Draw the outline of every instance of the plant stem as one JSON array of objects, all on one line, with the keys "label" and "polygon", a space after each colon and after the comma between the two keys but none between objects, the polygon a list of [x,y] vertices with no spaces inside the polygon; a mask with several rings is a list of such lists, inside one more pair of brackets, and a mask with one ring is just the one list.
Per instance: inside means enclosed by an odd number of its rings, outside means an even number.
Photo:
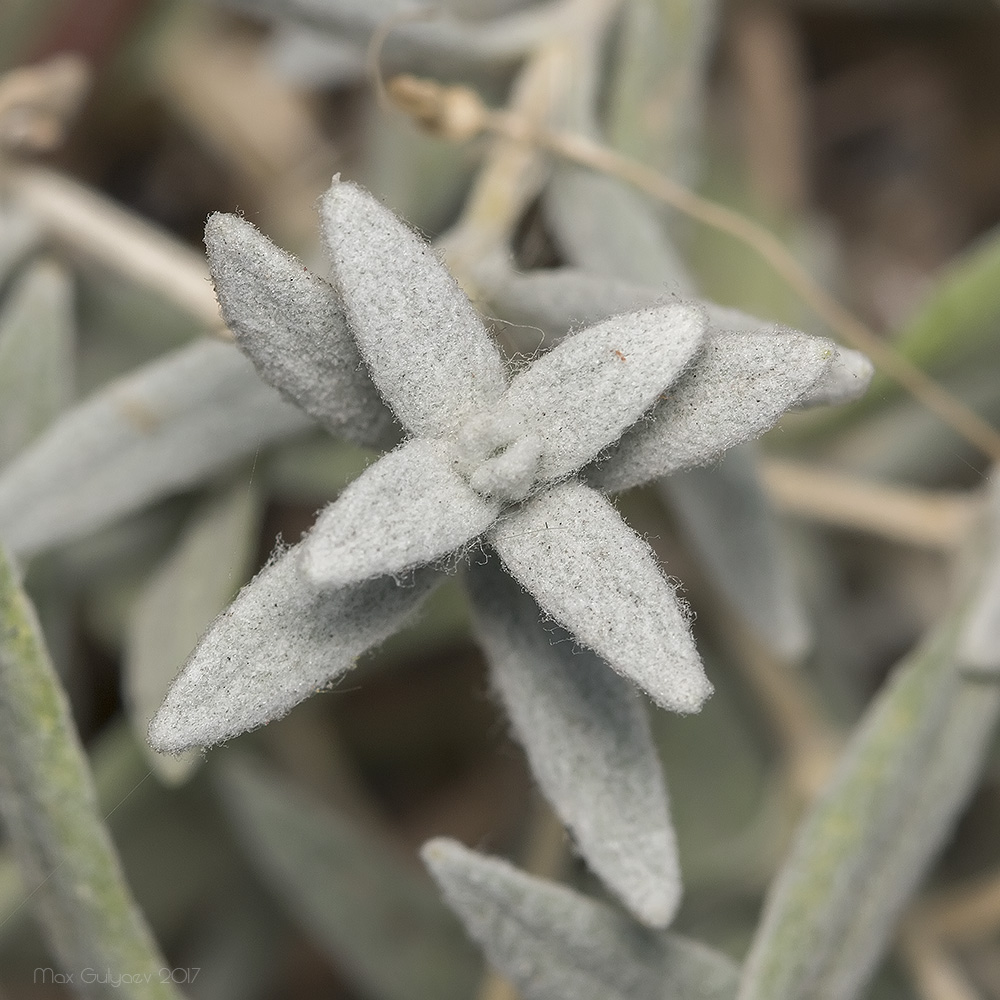
[{"label": "plant stem", "polygon": [[203,323],[208,331],[227,339],[232,339],[222,320],[210,277],[203,256],[166,233],[93,191],[67,177],[41,168],[4,165],[0,175],[0,184],[26,212],[38,221],[53,238],[73,251],[144,287],[160,294]]},{"label": "plant stem", "polygon": [[[69,707],[44,648],[34,610],[19,585],[13,564],[0,548],[0,722],[4,737],[0,759],[0,810],[29,892],[29,899],[64,973],[72,975],[82,995],[97,997],[133,997],[137,1000],[179,1000],[180,995],[164,975],[167,966],[125,883],[116,852],[99,812],[93,780],[71,720]],[[80,980],[88,970],[96,974],[95,982]],[[127,977],[117,988],[112,977]]]},{"label": "plant stem", "polygon": [[976,503],[971,496],[955,491],[934,491],[889,486],[830,470],[812,467],[804,463],[768,458],[761,461],[761,475],[775,503],[789,513],[830,525],[861,531],[906,544],[946,552],[954,552],[967,535],[975,513]]}]

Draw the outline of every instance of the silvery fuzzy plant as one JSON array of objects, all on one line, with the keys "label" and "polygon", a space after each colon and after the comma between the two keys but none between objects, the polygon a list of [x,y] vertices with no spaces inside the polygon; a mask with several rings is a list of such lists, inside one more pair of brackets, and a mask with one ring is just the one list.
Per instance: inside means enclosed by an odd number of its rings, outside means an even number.
[{"label": "silvery fuzzy plant", "polygon": [[711,690],[694,645],[686,610],[649,549],[623,522],[605,495],[713,459],[728,448],[765,431],[790,406],[860,393],[868,380],[856,357],[823,339],[784,329],[726,329],[712,324],[700,303],[673,300],[615,317],[566,337],[556,347],[513,374],[467,299],[429,247],[364,190],[336,180],[321,202],[322,232],[333,270],[330,282],[312,274],[236,216],[215,215],[205,232],[210,264],[225,319],[263,377],[315,418],[390,441],[402,431],[404,440],[348,486],[301,542],[277,554],[204,635],[149,727],[152,747],[167,753],[216,744],[277,718],[351,669],[360,655],[398,629],[445,574],[460,564],[494,681],[540,784],[595,872],[641,921],[660,928],[670,922],[680,897],[680,881],[664,786],[644,713],[628,681],[669,711],[696,712]]}]

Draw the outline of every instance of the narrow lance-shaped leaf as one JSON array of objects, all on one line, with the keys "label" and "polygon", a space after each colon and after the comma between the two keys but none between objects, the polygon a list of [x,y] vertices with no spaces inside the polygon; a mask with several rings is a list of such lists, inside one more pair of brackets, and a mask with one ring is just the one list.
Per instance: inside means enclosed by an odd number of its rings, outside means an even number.
[{"label": "narrow lance-shaped leaf", "polygon": [[[859,994],[891,940],[895,924],[915,886],[944,841],[973,788],[984,761],[1000,710],[1000,689],[969,672],[958,656],[964,628],[979,597],[978,583],[967,584],[932,634],[896,668],[894,675],[867,711],[828,787],[802,823],[791,852],[770,893],[762,922],[749,955],[739,995],[742,1000],[804,1000],[819,996],[833,1000],[848,1000]],[[988,526],[969,540],[973,580],[997,557],[997,513],[995,496]]]},{"label": "narrow lance-shaped leaf", "polygon": [[825,340],[789,331],[782,333],[734,333],[715,335],[687,374],[666,395],[645,423],[637,424],[592,471],[589,478],[598,488],[617,492],[684,468],[708,463],[729,448],[759,436],[826,374],[836,354],[835,345]]},{"label": "narrow lance-shaped leaf", "polygon": [[686,539],[690,541],[706,564],[716,585],[761,638],[788,658],[803,656],[809,644],[809,629],[798,600],[777,518],[764,492],[756,471],[756,457],[748,445],[728,451],[714,467],[694,469],[658,480],[655,488],[678,515]]},{"label": "narrow lance-shaped leaf", "polygon": [[391,448],[399,438],[399,429],[368,375],[346,323],[339,295],[330,284],[310,272],[292,256],[279,249],[250,224],[237,216],[217,213],[209,218],[205,232],[209,264],[225,321],[266,382],[276,387],[334,434],[360,444]]},{"label": "narrow lance-shaped leaf", "polygon": [[387,576],[351,587],[328,589],[314,587],[300,571],[301,544],[275,557],[211,625],[172,686],[149,728],[149,742],[159,752],[176,752],[197,746],[211,746],[276,719],[353,667],[358,657],[399,629],[439,579],[434,570],[424,569],[406,586]]},{"label": "narrow lance-shaped leaf", "polygon": [[520,414],[525,434],[534,434],[543,442],[537,478],[552,480],[570,475],[612,443],[647,411],[690,364],[706,332],[706,316],[697,306],[674,304],[620,315],[568,337],[515,378],[495,410],[499,413]]},{"label": "narrow lance-shaped leaf", "polygon": [[528,875],[501,860],[480,855],[441,837],[426,844],[421,854],[451,907],[459,914],[471,936],[481,944],[490,962],[516,986],[524,1000],[734,1000],[738,973],[731,960],[699,943],[674,935],[651,931],[613,910],[566,888]]},{"label": "narrow lance-shaped leaf", "polygon": [[472,566],[467,576],[479,638],[487,652],[490,674],[543,791],[570,830],[587,863],[640,919],[653,926],[667,926],[680,900],[681,886],[675,839],[670,820],[663,777],[643,706],[634,690],[590,650],[580,650],[566,632],[553,624],[544,627],[539,606],[494,562]]},{"label": "narrow lance-shaped leaf", "polygon": [[350,325],[376,385],[404,426],[416,434],[437,437],[455,433],[466,417],[496,402],[506,387],[506,377],[500,356],[468,299],[429,246],[361,187],[336,180],[320,202],[323,232]]},{"label": "narrow lance-shaped leaf", "polygon": [[0,537],[17,552],[34,552],[84,534],[164,496],[194,485],[226,465],[312,426],[312,421],[260,380],[249,361],[230,345],[217,341],[203,340],[189,345],[113,383],[67,412],[0,474]]},{"label": "narrow lance-shaped leaf", "polygon": [[431,883],[380,840],[378,834],[308,798],[244,760],[228,761],[220,773],[225,803],[238,836],[264,880],[311,936],[353,980],[361,992],[374,1000],[464,1000],[473,995],[481,964],[452,916],[438,898]]},{"label": "narrow lance-shaped leaf", "polygon": [[31,265],[12,285],[0,308],[0,467],[41,432],[69,402],[73,392],[75,333],[71,281],[69,276],[55,261],[40,261]]},{"label": "narrow lance-shaped leaf", "polygon": [[547,489],[500,519],[487,535],[509,572],[531,592],[543,610],[609,663],[612,668],[644,689],[662,707],[681,712],[696,712],[711,691],[691,635],[689,623],[672,587],[664,578],[649,547],[634,534],[604,497],[575,480]]},{"label": "narrow lance-shaped leaf", "polygon": [[484,532],[498,515],[500,505],[483,499],[453,469],[454,456],[445,442],[415,438],[380,459],[346,488],[341,496],[324,511],[303,544],[302,569],[314,583],[327,587],[342,587],[383,575],[400,575],[414,567],[446,558]]},{"label": "narrow lance-shaped leaf", "polygon": [[[47,656],[32,607],[19,586],[14,567],[0,547],[0,724],[4,735],[0,748],[0,807],[9,841],[21,864],[31,904],[64,971],[78,975],[83,968],[106,969],[136,977],[129,994],[139,1000],[179,1000],[179,994],[160,972],[166,965],[126,885],[112,842],[98,810],[93,780],[71,719],[70,708]],[[80,984],[84,995],[109,999],[120,992],[106,980]]]},{"label": "narrow lance-shaped leaf", "polygon": [[[168,689],[207,627],[234,597],[248,577],[256,550],[261,504],[257,490],[242,477],[226,491],[207,500],[190,519],[175,548],[146,585],[138,599],[129,624],[124,665],[124,686],[130,717],[140,743],[145,746],[147,730]],[[162,779],[172,783],[185,779],[201,756],[166,756],[151,752],[150,761]]]}]

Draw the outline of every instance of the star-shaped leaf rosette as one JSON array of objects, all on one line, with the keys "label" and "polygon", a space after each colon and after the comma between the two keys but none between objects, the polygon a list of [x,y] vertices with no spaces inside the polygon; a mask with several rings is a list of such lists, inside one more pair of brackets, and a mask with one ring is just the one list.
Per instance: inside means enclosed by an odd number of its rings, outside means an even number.
[{"label": "star-shaped leaf rosette", "polygon": [[825,340],[785,329],[714,329],[700,303],[674,301],[614,317],[571,335],[513,376],[473,307],[429,246],[358,186],[336,181],[321,202],[323,236],[332,262],[332,282],[314,276],[237,216],[215,215],[206,229],[210,263],[225,318],[263,377],[329,427],[367,423],[366,438],[391,441],[401,424],[404,439],[345,489],[300,543],[276,555],[210,628],[171,688],[148,733],[155,749],[169,752],[214,744],[273,720],[350,669],[360,655],[400,628],[434,586],[470,552],[463,574],[494,681],[543,790],[567,824],[592,868],[642,921],[665,926],[677,906],[680,882],[664,784],[645,715],[629,681],[667,710],[695,713],[711,691],[691,635],[687,614],[647,544],[626,525],[605,495],[714,458],[726,449],[765,431],[789,406],[844,396],[844,378],[867,384],[858,357]]}]

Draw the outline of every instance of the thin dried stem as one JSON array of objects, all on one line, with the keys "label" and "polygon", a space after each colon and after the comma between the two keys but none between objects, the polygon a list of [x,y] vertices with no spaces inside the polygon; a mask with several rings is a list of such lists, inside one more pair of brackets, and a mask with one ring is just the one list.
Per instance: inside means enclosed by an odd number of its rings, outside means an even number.
[{"label": "thin dried stem", "polygon": [[0,175],[0,186],[59,243],[89,260],[93,260],[141,286],[162,295],[194,317],[215,335],[230,339],[231,335],[223,323],[207,266],[202,255],[101,195],[70,179],[45,169],[25,166],[5,168]]},{"label": "thin dried stem", "polygon": [[786,512],[826,524],[872,534],[900,543],[951,553],[956,552],[976,517],[977,504],[974,498],[963,493],[950,491],[931,491],[883,485],[831,470],[814,467],[803,463],[764,458],[759,469],[774,501]]},{"label": "thin dried stem", "polygon": [[845,343],[865,352],[884,373],[892,378],[985,455],[1000,462],[1000,432],[887,344],[816,282],[773,233],[738,212],[700,196],[653,169],[620,154],[586,136],[539,127],[514,112],[489,110],[480,101],[476,115],[469,105],[469,91],[461,89],[461,128],[457,127],[458,95],[429,81],[400,78],[389,82],[388,92],[402,109],[415,114],[415,95],[420,92],[420,120],[439,134],[461,141],[475,134],[470,121],[477,118],[479,129],[526,143],[533,143],[568,160],[625,181],[651,197],[716,230],[726,233],[756,252]]}]

